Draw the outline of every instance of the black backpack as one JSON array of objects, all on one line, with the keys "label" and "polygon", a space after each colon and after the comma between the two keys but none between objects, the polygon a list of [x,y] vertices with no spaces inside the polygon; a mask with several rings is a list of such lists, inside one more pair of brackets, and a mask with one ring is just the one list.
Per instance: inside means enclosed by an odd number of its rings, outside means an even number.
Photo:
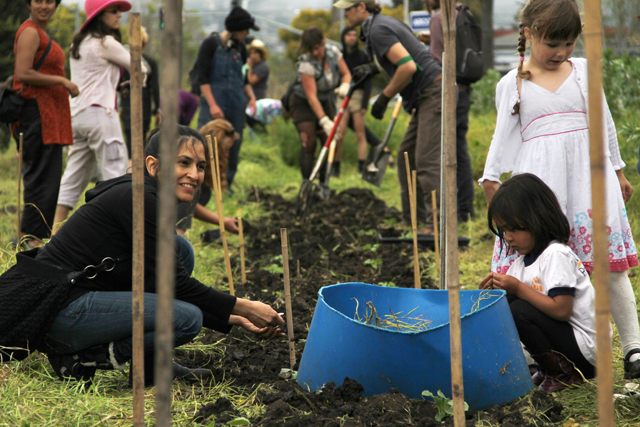
[{"label": "black backpack", "polygon": [[458,84],[468,85],[481,79],[484,74],[484,66],[482,50],[482,31],[481,27],[477,22],[466,5],[461,5],[458,10],[458,15],[456,19],[456,80]]}]

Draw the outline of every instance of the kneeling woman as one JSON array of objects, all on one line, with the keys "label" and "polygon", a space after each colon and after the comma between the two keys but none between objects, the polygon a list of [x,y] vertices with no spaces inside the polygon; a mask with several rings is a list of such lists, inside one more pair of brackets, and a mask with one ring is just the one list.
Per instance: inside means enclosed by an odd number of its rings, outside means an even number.
[{"label": "kneeling woman", "polygon": [[[132,356],[132,193],[131,174],[99,183],[86,194],[86,203],[73,215],[48,244],[39,251],[19,253],[17,265],[0,279],[0,294],[11,275],[33,280],[38,278],[53,290],[59,301],[58,307],[51,303],[52,321],[43,324],[46,334],[41,339],[35,334],[29,342],[30,347],[46,352],[52,366],[60,378],[87,380],[93,377],[96,369],[121,369]],[[177,201],[190,202],[205,178],[207,169],[208,150],[199,133],[187,127],[179,126],[178,157],[172,161],[161,161],[159,154],[160,132],[151,138],[146,149],[144,190],[145,198],[145,285],[144,319],[145,377],[149,385],[153,378],[153,358],[157,301],[156,288],[156,222],[158,205],[157,174],[175,172]],[[203,326],[227,333],[234,324],[268,338],[282,335],[277,327],[284,320],[267,304],[234,297],[217,291],[192,278],[177,257],[176,266],[174,312],[174,343],[179,346],[192,340]],[[174,377],[196,376],[200,378],[212,375],[207,369],[191,370],[173,363]]]}]

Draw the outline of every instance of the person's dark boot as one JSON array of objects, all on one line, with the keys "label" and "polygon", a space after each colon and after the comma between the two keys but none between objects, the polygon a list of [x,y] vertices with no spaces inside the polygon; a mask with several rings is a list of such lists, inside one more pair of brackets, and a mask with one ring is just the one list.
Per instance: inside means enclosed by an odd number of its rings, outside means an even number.
[{"label": "person's dark boot", "polygon": [[91,347],[73,354],[48,353],[48,358],[51,365],[55,372],[61,380],[73,380],[88,383],[92,381],[97,369],[108,370],[118,369],[122,371],[125,367],[125,363],[118,363],[115,357],[114,350],[114,343],[112,343]]},{"label": "person's dark boot", "polygon": [[574,364],[562,354],[554,351],[537,355],[532,355],[532,358],[537,362],[544,374],[544,378],[538,388],[546,393],[550,393],[562,390],[569,386],[583,384],[584,379],[581,373],[576,369]]},{"label": "person's dark boot", "polygon": [[635,379],[640,378],[640,359],[636,360],[633,362],[629,361],[630,357],[634,354],[640,353],[640,349],[633,349],[627,353],[624,359],[624,379]]},{"label": "person's dark boot", "polygon": [[331,177],[336,177],[336,178],[340,177],[340,161],[334,161],[332,165],[331,173]]},{"label": "person's dark boot", "polygon": [[[199,382],[213,376],[211,370],[202,368],[193,369],[185,367],[175,362],[172,362],[172,369],[173,379],[177,379],[189,382]],[[145,387],[153,386],[155,383],[155,371],[154,366],[155,360],[154,353],[145,353],[144,362],[144,383]],[[133,378],[133,363],[129,373],[129,384],[132,385]]]},{"label": "person's dark boot", "polygon": [[366,160],[358,160],[358,173],[361,174],[363,173],[365,166]]}]

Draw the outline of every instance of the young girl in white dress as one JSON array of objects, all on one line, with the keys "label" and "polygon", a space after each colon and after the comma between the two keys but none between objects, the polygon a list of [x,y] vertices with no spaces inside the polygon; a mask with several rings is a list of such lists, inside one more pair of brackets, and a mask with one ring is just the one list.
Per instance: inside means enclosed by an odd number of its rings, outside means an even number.
[{"label": "young girl in white dress", "polygon": [[511,178],[496,192],[488,211],[489,228],[498,238],[502,247],[507,245],[521,256],[512,264],[506,274],[490,273],[480,284],[481,289],[493,288],[506,290],[509,304],[521,341],[538,365],[538,370],[532,378],[542,391],[549,393],[561,390],[570,385],[578,385],[595,376],[596,341],[594,300],[595,292],[587,272],[579,258],[567,245],[570,235],[570,226],[552,190],[534,174],[524,173]]},{"label": "young girl in white dress", "polygon": [[[519,46],[520,66],[501,79],[496,90],[497,124],[487,159],[483,176],[480,180],[489,204],[500,183],[500,174],[510,172],[514,175],[529,172],[539,177],[554,191],[570,225],[570,238],[567,244],[577,255],[590,274],[593,268],[591,202],[587,76],[587,60],[571,58],[577,37],[581,34],[582,25],[578,7],[574,0],[529,0],[521,13]],[[625,361],[625,378],[640,378],[640,334],[635,298],[627,270],[638,265],[637,251],[632,235],[624,203],[630,198],[633,191],[622,170],[625,165],[620,155],[614,123],[605,101],[603,118],[606,129],[606,197],[612,306],[616,307],[612,314],[620,335]],[[508,249],[502,250],[496,241],[491,271],[505,274],[519,254]],[[524,58],[527,41],[532,53],[525,63]]]}]

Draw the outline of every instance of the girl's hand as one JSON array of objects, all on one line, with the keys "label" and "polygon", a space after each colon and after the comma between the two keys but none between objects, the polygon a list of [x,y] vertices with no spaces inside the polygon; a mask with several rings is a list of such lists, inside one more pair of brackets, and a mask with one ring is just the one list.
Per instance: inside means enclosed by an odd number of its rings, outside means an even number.
[{"label": "girl's hand", "polygon": [[232,314],[238,315],[247,319],[258,328],[263,328],[269,326],[276,326],[284,324],[284,319],[274,310],[269,305],[256,301],[252,301],[241,298],[237,298],[236,303],[233,309]]},{"label": "girl's hand", "polygon": [[271,339],[283,336],[285,333],[275,326],[268,326],[261,328],[257,326],[248,319],[244,317],[235,315],[231,315],[229,319],[229,324],[239,326],[250,332],[254,333],[266,339]]},{"label": "girl's hand", "polygon": [[74,83],[67,79],[65,79],[63,83],[63,87],[67,90],[72,98],[74,98],[80,94],[78,86]]},{"label": "girl's hand", "polygon": [[625,203],[629,201],[633,193],[633,189],[631,185],[624,175],[622,169],[616,171],[616,174],[619,180],[623,199]]},{"label": "girl's hand", "polygon": [[496,289],[500,289],[504,290],[509,294],[517,294],[519,287],[524,284],[514,277],[506,274],[493,273],[493,287]]},{"label": "girl's hand", "polygon": [[493,289],[493,272],[491,272],[481,281],[479,285],[479,289]]}]

